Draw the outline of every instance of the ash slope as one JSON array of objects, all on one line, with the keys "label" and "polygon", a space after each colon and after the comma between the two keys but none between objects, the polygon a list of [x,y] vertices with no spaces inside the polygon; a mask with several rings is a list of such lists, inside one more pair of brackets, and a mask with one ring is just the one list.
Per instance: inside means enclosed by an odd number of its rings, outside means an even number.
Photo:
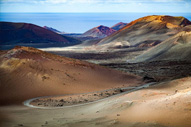
[{"label": "ash slope", "polygon": [[[15,45],[28,46],[39,48],[51,47],[55,47],[73,45],[80,44],[81,42],[71,37],[63,36],[51,31],[39,26],[33,24],[25,23],[20,23],[4,22],[0,22],[0,33],[1,37],[0,42],[1,49],[8,49],[13,48]],[[6,47],[7,45],[7,48]]]},{"label": "ash slope", "polygon": [[41,96],[48,96],[68,94],[83,93],[98,91],[119,87],[130,86],[136,86],[143,81],[141,78],[133,75],[127,74],[112,70],[92,64],[73,59],[63,57],[55,55],[38,50],[34,48],[22,47],[17,47],[13,49],[8,51],[1,51],[0,62],[0,94],[1,92],[0,100],[1,104],[9,104],[20,103],[24,100]]},{"label": "ash slope", "polygon": [[98,43],[98,48],[100,44],[103,48],[104,44],[108,47],[112,47],[118,43],[121,43],[121,46],[125,45],[126,46],[146,47],[149,47],[154,46],[158,44],[172,36],[183,30],[185,26],[190,25],[191,25],[191,22],[187,19],[183,17],[162,16],[160,15],[154,15],[152,16],[148,16],[141,18],[138,19],[128,24],[123,28],[111,35],[103,39]]},{"label": "ash slope", "polygon": [[136,58],[133,62],[137,62],[154,61],[168,60],[171,61],[191,61],[190,59],[191,55],[191,30],[190,32],[182,31],[176,35],[166,40],[160,44],[150,49],[141,55]]}]

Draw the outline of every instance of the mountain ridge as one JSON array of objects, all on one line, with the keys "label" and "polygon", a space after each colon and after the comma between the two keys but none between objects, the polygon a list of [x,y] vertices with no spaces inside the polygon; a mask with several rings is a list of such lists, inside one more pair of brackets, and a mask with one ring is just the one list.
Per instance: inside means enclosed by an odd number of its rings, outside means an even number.
[{"label": "mountain ridge", "polygon": [[6,45],[10,45],[9,49],[14,47],[16,45],[21,45],[26,46],[24,45],[35,47],[43,47],[58,46],[62,46],[73,45],[81,43],[80,41],[72,38],[68,39],[68,37],[60,35],[56,33],[39,26],[33,24],[27,23],[22,23],[4,22],[0,22],[0,36],[1,34],[0,45],[2,46]]},{"label": "mountain ridge", "polygon": [[[130,43],[131,46],[138,45],[139,45],[145,42],[157,44],[163,41],[169,37],[172,36],[181,31],[182,28],[188,25],[191,25],[191,22],[187,19],[183,17],[178,17],[159,15],[154,15],[152,16],[148,16],[137,19],[129,23],[124,27],[113,34],[103,39],[99,42],[98,41],[98,45],[101,45],[109,43],[125,42]],[[153,35],[152,33],[153,31]]]}]

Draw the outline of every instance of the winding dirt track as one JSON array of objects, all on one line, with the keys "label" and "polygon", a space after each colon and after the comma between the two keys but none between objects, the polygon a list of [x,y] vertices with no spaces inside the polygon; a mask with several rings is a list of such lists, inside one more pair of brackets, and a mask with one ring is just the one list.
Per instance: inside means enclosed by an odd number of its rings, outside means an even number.
[{"label": "winding dirt track", "polygon": [[[89,102],[81,104],[77,104],[68,106],[56,107],[45,107],[35,106],[31,104],[30,103],[35,100],[38,99],[46,98],[49,97],[49,98],[52,97],[56,97],[54,96],[46,96],[34,98],[24,101],[23,104],[28,107],[34,108],[47,109],[63,108],[65,108],[79,106],[90,104],[105,100],[115,96],[115,97],[118,96],[129,93],[135,91],[145,88],[147,88],[156,84],[158,83],[155,82],[150,82],[152,83],[148,83],[141,86],[135,87],[125,87],[120,89],[127,90],[129,91],[126,91],[122,93],[117,94],[106,98],[97,100],[92,102]],[[87,93],[82,93],[85,94]],[[130,90],[128,90],[129,88]],[[72,95],[74,95],[73,93]],[[79,95],[78,93],[77,95]],[[64,94],[63,96],[65,96]]]}]

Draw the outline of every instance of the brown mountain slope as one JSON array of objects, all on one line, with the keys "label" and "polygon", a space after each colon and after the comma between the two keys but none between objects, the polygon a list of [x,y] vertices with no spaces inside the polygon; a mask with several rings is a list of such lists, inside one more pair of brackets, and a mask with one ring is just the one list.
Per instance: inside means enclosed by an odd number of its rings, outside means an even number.
[{"label": "brown mountain slope", "polygon": [[142,82],[141,78],[135,76],[104,68],[97,65],[92,64],[73,59],[63,57],[44,52],[33,48],[23,47],[17,47],[11,50],[1,52],[0,61],[0,94],[1,92],[0,101],[1,105],[4,104],[8,104],[19,103],[27,99],[41,96],[56,95],[70,94],[81,93],[85,93],[94,91],[98,91],[112,88],[130,86],[135,86]]},{"label": "brown mountain slope", "polygon": [[128,24],[123,28],[111,35],[105,38],[98,43],[98,45],[109,44],[111,43],[113,45],[120,42],[120,43],[129,44],[129,46],[139,46],[143,47],[148,46],[153,46],[163,41],[181,31],[184,26],[191,25],[191,22],[185,18],[183,17],[162,16],[161,16],[153,15],[154,16],[149,16],[138,19]]},{"label": "brown mountain slope", "polygon": [[85,37],[90,37],[99,38],[103,38],[108,36],[114,33],[116,30],[110,28],[102,25],[99,26],[94,28],[93,28],[89,30],[80,36]]},{"label": "brown mountain slope", "polygon": [[151,61],[168,60],[175,61],[173,60],[180,61],[191,61],[191,31],[189,32],[183,31],[164,41],[160,44],[150,49],[141,55],[136,58],[133,62],[138,62]]},{"label": "brown mountain slope", "polygon": [[81,42],[73,38],[60,35],[56,33],[39,26],[33,24],[25,23],[18,23],[4,22],[0,22],[0,36],[1,34],[0,43],[0,48],[6,45],[10,46],[8,49],[15,46],[16,45],[26,45],[34,47],[49,47],[53,46],[55,47],[59,46],[63,46],[79,44]]}]

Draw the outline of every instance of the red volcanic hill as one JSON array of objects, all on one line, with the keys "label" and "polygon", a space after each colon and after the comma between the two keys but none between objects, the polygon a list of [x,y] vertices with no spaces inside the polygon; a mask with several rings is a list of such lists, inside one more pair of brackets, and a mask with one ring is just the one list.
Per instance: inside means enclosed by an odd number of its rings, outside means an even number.
[{"label": "red volcanic hill", "polygon": [[118,23],[111,27],[111,29],[113,29],[117,31],[121,29],[127,25],[129,23],[118,22],[120,23]]},{"label": "red volcanic hill", "polygon": [[25,23],[18,23],[4,22],[0,22],[0,36],[1,34],[0,42],[0,46],[7,45],[8,45],[11,47],[15,46],[16,45],[26,45],[34,47],[40,47],[63,46],[79,44],[81,42],[77,40],[70,37],[60,35],[56,33],[39,26],[33,24]]},{"label": "red volcanic hill", "polygon": [[48,96],[68,94],[83,93],[98,91],[114,88],[120,87],[131,86],[135,86],[139,85],[143,81],[140,77],[117,71],[108,69],[103,67],[82,61],[69,58],[63,57],[45,52],[34,48],[24,47],[14,47],[16,48],[6,51],[0,51],[0,94],[1,92],[0,101],[0,105],[7,104],[20,103],[28,99],[41,96]]},{"label": "red volcanic hill", "polygon": [[98,45],[109,44],[122,43],[129,44],[129,46],[133,46],[146,47],[154,46],[171,37],[179,32],[181,32],[185,26],[190,25],[191,25],[191,22],[187,19],[183,17],[178,17],[159,15],[154,15],[152,16],[148,16],[140,18],[129,23],[124,27],[113,34],[101,40],[98,44]]},{"label": "red volcanic hill", "polygon": [[117,31],[115,30],[110,28],[102,25],[100,25],[100,26],[93,28],[89,30],[83,34],[81,35],[84,37],[89,37],[102,38],[106,37],[114,33],[115,32]]}]

